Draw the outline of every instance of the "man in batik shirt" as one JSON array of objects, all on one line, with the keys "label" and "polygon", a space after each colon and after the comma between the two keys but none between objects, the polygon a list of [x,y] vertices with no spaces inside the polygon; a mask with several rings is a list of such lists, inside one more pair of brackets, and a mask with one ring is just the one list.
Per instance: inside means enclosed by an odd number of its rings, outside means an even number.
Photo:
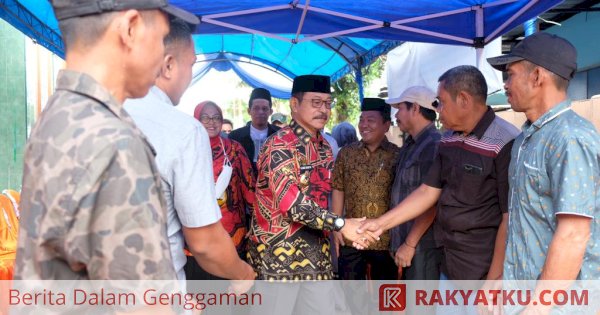
[{"label": "man in batik shirt", "polygon": [[[361,114],[358,127],[362,140],[348,145],[341,150],[336,161],[333,179],[333,211],[340,216],[345,208],[347,218],[359,218],[363,217],[374,218],[381,216],[388,210],[390,199],[390,192],[394,177],[394,172],[399,149],[396,145],[388,141],[386,134],[391,125],[391,106],[382,99],[376,98],[365,98],[361,105]],[[336,248],[339,254],[340,277],[345,280],[362,280],[367,278],[367,265],[371,265],[370,277],[374,280],[397,279],[397,268],[389,252],[389,233],[382,233],[381,240],[371,245],[369,250],[360,251],[352,247],[336,232]]]},{"label": "man in batik shirt", "polygon": [[[260,153],[257,165],[259,169],[256,188],[256,201],[251,228],[249,255],[260,279],[281,282],[272,284],[262,282],[257,284],[257,291],[265,295],[264,304],[252,311],[258,313],[271,312],[275,314],[288,313],[295,308],[298,313],[334,313],[334,305],[331,301],[333,283],[324,282],[289,285],[283,282],[306,280],[327,280],[332,278],[332,267],[328,239],[324,231],[340,231],[349,239],[356,240],[357,219],[346,220],[328,211],[328,196],[331,191],[331,177],[333,160],[331,148],[320,132],[330,117],[332,102],[329,77],[316,75],[298,76],[294,81],[290,103],[293,119],[289,125],[267,139]],[[311,303],[304,303],[303,299],[310,299]]]}]

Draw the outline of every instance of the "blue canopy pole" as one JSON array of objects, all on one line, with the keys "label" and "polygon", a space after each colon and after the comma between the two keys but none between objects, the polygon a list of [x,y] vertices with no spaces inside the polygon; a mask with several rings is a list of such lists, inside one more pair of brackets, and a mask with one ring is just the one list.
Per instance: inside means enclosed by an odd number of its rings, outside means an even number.
[{"label": "blue canopy pole", "polygon": [[475,23],[476,37],[473,43],[476,50],[476,68],[480,68],[482,62],[483,56],[483,49],[485,44],[484,31],[484,16],[483,7],[480,5],[476,7],[476,18]]},{"label": "blue canopy pole", "polygon": [[536,18],[532,18],[534,19],[527,20],[523,25],[524,29],[524,33],[525,37],[529,36],[535,33],[537,30],[536,22]]},{"label": "blue canopy pole", "polygon": [[364,94],[363,79],[362,72],[360,67],[359,66],[356,70],[355,68],[355,80],[357,84],[358,88],[359,96],[359,101],[362,105],[362,102],[364,98]]}]

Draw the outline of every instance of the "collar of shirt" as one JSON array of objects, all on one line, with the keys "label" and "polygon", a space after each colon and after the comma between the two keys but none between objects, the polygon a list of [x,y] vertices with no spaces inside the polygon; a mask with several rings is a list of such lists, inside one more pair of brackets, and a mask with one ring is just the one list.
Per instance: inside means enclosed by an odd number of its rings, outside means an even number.
[{"label": "collar of shirt", "polygon": [[[387,138],[388,137],[384,137],[380,144],[375,151],[375,152],[381,149],[384,150],[386,150],[392,145]],[[369,151],[365,143],[364,143],[361,138],[360,142],[360,146],[366,150]]]},{"label": "collar of shirt", "polygon": [[291,128],[293,132],[300,140],[305,145],[312,141],[312,142],[321,144],[323,142],[323,138],[320,132],[317,132],[315,136],[314,137],[310,135],[310,133],[294,120],[291,120],[289,127]]},{"label": "collar of shirt", "polygon": [[424,138],[425,138],[428,133],[436,131],[435,124],[432,122],[424,128],[413,138],[410,134],[406,140],[407,144],[411,143],[415,143],[420,141]]},{"label": "collar of shirt", "polygon": [[[470,134],[474,135],[475,136],[480,140],[483,136],[488,128],[494,120],[496,116],[495,113],[492,108],[488,106],[487,110]],[[463,133],[458,131],[454,131],[454,134],[458,134]]]},{"label": "collar of shirt", "polygon": [[101,103],[116,116],[122,120],[124,117],[124,110],[122,110],[122,106],[117,101],[104,86],[100,85],[96,80],[87,74],[70,70],[63,69],[59,72],[58,76],[56,90],[67,90],[75,93],[84,95],[96,100]]},{"label": "collar of shirt", "polygon": [[554,119],[566,111],[570,109],[570,105],[571,103],[570,99],[568,99],[558,104],[544,114],[533,123],[526,121],[521,128],[522,131],[525,137],[528,137],[540,129],[546,124]]},{"label": "collar of shirt", "polygon": [[162,90],[158,87],[154,86],[150,89],[149,93],[154,96],[155,99],[159,100],[162,105],[174,106],[174,105],[168,95]]},{"label": "collar of shirt", "polygon": [[254,127],[250,123],[250,134],[252,139],[257,140],[264,140],[267,138],[268,134],[268,127],[262,130],[260,130]]}]

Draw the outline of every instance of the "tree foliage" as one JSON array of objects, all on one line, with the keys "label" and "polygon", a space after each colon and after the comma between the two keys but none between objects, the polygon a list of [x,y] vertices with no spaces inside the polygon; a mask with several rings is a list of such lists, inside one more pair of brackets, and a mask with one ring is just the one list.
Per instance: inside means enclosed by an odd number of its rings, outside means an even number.
[{"label": "tree foliage", "polygon": [[[360,114],[360,103],[358,90],[358,86],[356,82],[354,73],[349,73],[333,84],[333,96],[336,102],[336,104],[332,111],[331,117],[327,125],[327,129],[331,130],[333,126],[345,121],[355,124],[358,122],[358,118]],[[364,90],[367,90],[372,81],[380,77],[385,67],[385,56],[381,56],[373,63],[362,70]]]}]

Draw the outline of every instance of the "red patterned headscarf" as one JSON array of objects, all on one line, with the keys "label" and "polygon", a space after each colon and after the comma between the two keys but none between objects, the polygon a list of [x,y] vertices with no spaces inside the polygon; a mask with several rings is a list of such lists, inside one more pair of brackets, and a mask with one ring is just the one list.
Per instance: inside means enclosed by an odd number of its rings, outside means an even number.
[{"label": "red patterned headscarf", "polygon": [[210,104],[214,105],[217,109],[220,115],[223,116],[221,108],[215,103],[211,101],[203,101],[196,106],[194,112],[194,118],[199,121],[200,120],[200,116],[202,112],[202,111],[206,105]]}]

